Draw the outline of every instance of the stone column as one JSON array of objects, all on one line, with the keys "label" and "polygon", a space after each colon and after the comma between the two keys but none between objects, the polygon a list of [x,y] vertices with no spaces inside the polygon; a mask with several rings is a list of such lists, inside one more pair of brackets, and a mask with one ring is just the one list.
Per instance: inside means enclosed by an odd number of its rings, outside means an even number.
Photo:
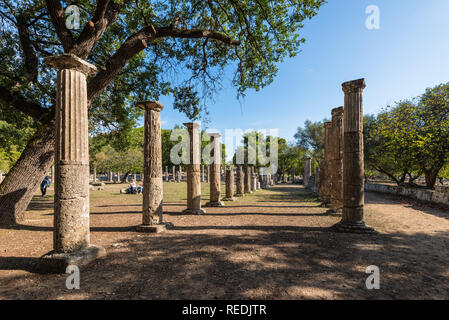
[{"label": "stone column", "polygon": [[363,218],[364,210],[364,161],[363,138],[363,102],[362,93],[365,86],[365,79],[357,80],[343,83],[342,87],[345,94],[344,105],[344,140],[343,145],[344,149],[343,162],[343,213],[342,220],[335,226],[337,230],[345,232],[360,233],[373,233],[375,230],[365,225]]},{"label": "stone column", "polygon": [[237,169],[237,173],[236,182],[237,188],[236,197],[243,197],[244,195],[244,174],[242,166],[238,166]]},{"label": "stone column", "polygon": [[184,123],[188,130],[189,135],[188,144],[188,153],[187,176],[187,209],[182,212],[189,214],[203,214],[206,212],[201,209],[201,192],[200,169],[200,156],[201,152],[200,137],[200,123]]},{"label": "stone column", "polygon": [[180,164],[178,167],[178,174],[177,172],[176,180],[178,183],[181,182],[181,177],[182,173],[181,169],[182,171]]},{"label": "stone column", "polygon": [[110,171],[108,173],[108,182],[113,182],[113,173],[114,172]]},{"label": "stone column", "polygon": [[163,190],[162,167],[162,149],[161,126],[160,113],[164,107],[162,103],[155,101],[138,102],[138,106],[145,110],[144,125],[144,174],[146,178],[143,185],[143,212],[142,225],[137,226],[137,232],[155,233],[159,233],[165,230],[165,224],[163,224]]},{"label": "stone column", "polygon": [[250,194],[252,193],[251,188],[251,169],[249,165],[248,164],[245,168],[244,186],[244,192]]},{"label": "stone column", "polygon": [[120,183],[120,172],[117,172],[117,183]]},{"label": "stone column", "polygon": [[292,174],[291,172],[292,180],[293,185],[295,182],[295,167],[293,164],[292,169]]},{"label": "stone column", "polygon": [[210,201],[206,205],[206,207],[221,207],[225,205],[220,201],[221,197],[221,164],[222,160],[221,155],[221,133],[213,133],[208,135],[211,137],[211,145],[212,149],[211,152],[212,158],[212,162],[210,165],[210,171],[211,175],[210,184]]},{"label": "stone column", "polygon": [[256,175],[252,175],[251,178],[251,191],[257,191],[257,177]]},{"label": "stone column", "polygon": [[207,169],[207,183],[210,183],[210,167],[208,164]]},{"label": "stone column", "polygon": [[228,167],[226,170],[226,197],[222,200],[227,201],[233,201],[237,200],[234,198],[234,170],[232,167]]},{"label": "stone column", "polygon": [[173,164],[172,169],[172,180],[170,181],[175,182],[176,182],[176,168]]},{"label": "stone column", "polygon": [[330,180],[330,188],[329,192],[330,210],[327,212],[332,215],[341,215],[343,206],[343,141],[344,137],[343,132],[344,107],[332,109],[332,125],[329,137],[329,144],[330,150],[329,154]]},{"label": "stone column", "polygon": [[55,167],[54,164],[51,168],[51,183],[53,183],[54,185],[55,181]]},{"label": "stone column", "polygon": [[93,166],[93,181],[94,183],[97,182],[97,177],[96,166]]},{"label": "stone column", "polygon": [[325,134],[324,149],[324,160],[322,166],[320,170],[320,196],[324,206],[329,206],[331,201],[330,192],[332,188],[332,173],[333,169],[331,163],[331,142],[332,126],[332,122],[326,122],[324,125]]},{"label": "stone column", "polygon": [[306,188],[307,188],[310,179],[311,173],[311,159],[309,158],[307,158],[305,162],[304,168],[304,172],[303,183]]},{"label": "stone column", "polygon": [[58,70],[56,86],[56,131],[55,154],[56,174],[54,208],[54,250],[43,256],[41,260],[45,267],[56,272],[65,272],[67,265],[84,265],[95,259],[106,255],[104,248],[90,244],[89,199],[89,150],[88,127],[87,90],[86,76],[95,73],[96,67],[72,54],[64,54],[57,56],[52,56],[45,58],[45,62]]},{"label": "stone column", "polygon": [[204,183],[205,181],[205,174],[204,165],[201,165],[201,182]]}]

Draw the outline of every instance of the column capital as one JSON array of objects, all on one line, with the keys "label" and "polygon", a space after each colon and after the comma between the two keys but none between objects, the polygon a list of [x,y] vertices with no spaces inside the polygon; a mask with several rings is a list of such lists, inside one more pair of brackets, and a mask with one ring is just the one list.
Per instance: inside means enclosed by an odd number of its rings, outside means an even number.
[{"label": "column capital", "polygon": [[163,110],[164,106],[161,102],[157,101],[147,100],[149,101],[143,101],[137,102],[137,106],[145,110],[149,109],[150,110],[160,112]]},{"label": "column capital", "polygon": [[208,134],[210,137],[219,138],[222,136],[221,133],[208,133]]},{"label": "column capital", "polygon": [[345,93],[349,93],[363,91],[363,90],[366,86],[365,81],[366,80],[362,78],[362,79],[355,80],[346,82],[342,84],[342,89],[344,92]]},{"label": "column capital", "polygon": [[324,125],[325,128],[331,128],[332,126],[332,122],[325,122]]},{"label": "column capital", "polygon": [[64,54],[60,55],[50,56],[44,58],[44,62],[49,65],[59,70],[67,69],[74,70],[81,72],[87,76],[93,74],[98,70],[95,66],[82,59],[78,57],[73,54]]},{"label": "column capital", "polygon": [[183,123],[183,125],[190,129],[190,128],[194,128],[194,129],[198,128],[198,130],[201,126],[201,123],[197,122],[192,122],[188,123]]},{"label": "column capital", "polygon": [[344,107],[342,106],[337,108],[332,109],[331,113],[332,115],[332,117],[340,116],[342,115],[344,111]]}]

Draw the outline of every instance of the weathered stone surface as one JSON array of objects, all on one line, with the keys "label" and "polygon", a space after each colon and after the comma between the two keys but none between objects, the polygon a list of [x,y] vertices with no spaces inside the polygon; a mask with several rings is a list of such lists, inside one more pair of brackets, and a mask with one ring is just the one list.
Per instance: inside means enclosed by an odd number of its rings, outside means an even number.
[{"label": "weathered stone surface", "polygon": [[160,113],[163,109],[163,104],[155,101],[144,101],[137,104],[145,110],[144,127],[144,175],[145,177],[143,187],[143,213],[142,226],[137,227],[137,231],[148,232],[161,232],[166,227],[162,225],[163,221],[163,189],[162,166],[162,149],[161,126]]},{"label": "weathered stone surface", "polygon": [[373,229],[366,226],[363,220],[364,200],[364,175],[363,142],[363,112],[362,93],[365,86],[364,78],[353,81],[343,83],[342,87],[345,94],[344,113],[344,140],[343,144],[344,148],[343,163],[343,214],[341,222],[335,226],[336,230],[344,232],[365,233],[374,233]]},{"label": "weathered stone surface", "polygon": [[251,170],[250,166],[247,165],[245,168],[244,186],[244,192],[250,194],[252,193],[251,188]]},{"label": "weathered stone surface", "polygon": [[237,188],[236,193],[236,197],[243,197],[245,192],[244,189],[244,174],[242,166],[239,166],[237,169],[237,175],[236,182]]},{"label": "weathered stone surface", "polygon": [[188,161],[187,170],[187,209],[182,212],[189,214],[204,214],[205,212],[201,207],[201,190],[200,167],[200,123],[185,123],[184,125],[187,127],[189,135]]},{"label": "weathered stone surface", "polygon": [[208,135],[211,137],[211,150],[212,162],[210,165],[210,171],[211,175],[210,184],[210,201],[206,205],[206,207],[220,207],[225,205],[221,201],[221,155],[221,133],[212,133]]},{"label": "weathered stone surface", "polygon": [[232,167],[228,167],[226,170],[226,197],[222,200],[225,201],[233,201],[237,200],[234,198],[234,170]]},{"label": "weathered stone surface", "polygon": [[76,266],[80,267],[85,266],[94,260],[106,257],[106,252],[104,248],[99,246],[91,245],[78,251],[67,253],[59,253],[54,251],[50,252],[40,258],[40,267],[41,271],[51,273],[65,273],[68,266]]},{"label": "weathered stone surface", "polygon": [[41,259],[43,265],[50,265],[54,263],[59,266],[72,259],[78,259],[79,263],[89,263],[92,259],[105,255],[104,248],[90,246],[89,213],[89,150],[87,96],[87,90],[86,75],[96,71],[94,66],[70,54],[44,58],[46,63],[59,69],[56,82],[56,113],[55,174],[54,229],[54,251],[48,254]]},{"label": "weathered stone surface", "polygon": [[344,108],[340,107],[332,110],[332,123],[329,133],[329,149],[328,158],[330,171],[328,180],[330,185],[329,196],[329,202],[330,210],[327,212],[332,215],[341,215],[343,207],[343,156],[344,152],[343,147],[343,143],[344,135],[343,130]]}]

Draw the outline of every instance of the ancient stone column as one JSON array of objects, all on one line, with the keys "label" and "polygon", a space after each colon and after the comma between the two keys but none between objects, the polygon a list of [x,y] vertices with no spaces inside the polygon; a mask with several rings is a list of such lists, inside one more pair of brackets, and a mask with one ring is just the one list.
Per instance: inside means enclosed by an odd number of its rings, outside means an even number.
[{"label": "ancient stone column", "polygon": [[202,183],[205,182],[205,174],[204,165],[201,165],[201,181]]},{"label": "ancient stone column", "polygon": [[43,256],[41,260],[45,266],[56,272],[65,272],[66,267],[71,264],[84,265],[95,259],[106,255],[104,248],[90,244],[89,205],[89,150],[88,127],[87,90],[86,76],[95,73],[96,67],[72,54],[65,54],[57,56],[52,56],[45,58],[45,62],[58,70],[56,86],[56,131],[55,154],[56,174],[54,208],[54,250]]},{"label": "ancient stone column", "polygon": [[329,194],[330,208],[328,213],[332,215],[341,215],[343,207],[343,140],[344,138],[343,129],[344,107],[332,109],[332,125],[329,137],[330,150],[329,154],[330,180],[330,187]]},{"label": "ancient stone column", "polygon": [[257,177],[256,175],[252,175],[251,178],[251,191],[257,191]]},{"label": "ancient stone column", "polygon": [[113,182],[113,173],[114,172],[110,171],[108,173],[108,182]]},{"label": "ancient stone column", "polygon": [[292,174],[291,172],[292,182],[294,185],[295,181],[295,167],[293,164],[292,169]]},{"label": "ancient stone column", "polygon": [[96,166],[93,166],[93,182],[95,183],[97,181],[97,177]]},{"label": "ancient stone column", "polygon": [[222,200],[225,201],[233,201],[237,200],[234,198],[234,170],[232,167],[228,167],[226,170],[226,197]]},{"label": "ancient stone column", "polygon": [[176,182],[176,167],[174,166],[172,166],[172,180],[170,181],[175,182]]},{"label": "ancient stone column", "polygon": [[208,135],[211,137],[211,149],[212,161],[210,165],[210,171],[211,175],[210,184],[210,201],[206,205],[206,207],[221,207],[225,205],[220,201],[221,197],[221,164],[222,160],[221,155],[221,133],[212,133]]},{"label": "ancient stone column", "polygon": [[363,110],[362,93],[365,86],[365,79],[357,80],[343,83],[342,87],[345,94],[344,105],[344,140],[343,145],[344,149],[343,162],[343,213],[342,220],[335,226],[337,230],[345,232],[364,233],[369,233],[376,232],[371,228],[366,226],[363,219],[364,209],[364,161],[363,138]]},{"label": "ancient stone column", "polygon": [[203,214],[206,212],[201,209],[201,191],[200,168],[200,156],[201,152],[200,137],[200,123],[184,123],[188,130],[189,135],[188,144],[188,153],[187,176],[187,209],[182,212],[189,214]]},{"label": "ancient stone column", "polygon": [[182,170],[180,164],[178,167],[178,172],[176,178],[176,180],[178,183],[182,181],[181,180]]},{"label": "ancient stone column", "polygon": [[55,183],[55,167],[54,164],[51,168],[51,183]]},{"label": "ancient stone column", "polygon": [[309,158],[307,158],[305,162],[304,168],[304,172],[303,183],[306,188],[307,188],[311,174],[311,159]]},{"label": "ancient stone column", "polygon": [[210,167],[208,164],[207,169],[207,183],[210,183]]},{"label": "ancient stone column", "polygon": [[242,166],[238,166],[237,171],[236,183],[237,187],[236,193],[236,197],[243,197],[244,195],[244,174]]},{"label": "ancient stone column", "polygon": [[120,172],[117,172],[117,183],[120,183]]},{"label": "ancient stone column", "polygon": [[144,174],[146,178],[143,185],[143,208],[142,225],[137,226],[137,231],[151,233],[159,233],[165,230],[165,224],[163,224],[163,189],[162,166],[162,146],[160,113],[164,107],[162,103],[155,101],[138,102],[138,106],[145,110],[144,125]]},{"label": "ancient stone column", "polygon": [[245,168],[244,186],[244,192],[247,193],[251,194],[252,193],[251,188],[251,170],[250,166],[247,165]]}]

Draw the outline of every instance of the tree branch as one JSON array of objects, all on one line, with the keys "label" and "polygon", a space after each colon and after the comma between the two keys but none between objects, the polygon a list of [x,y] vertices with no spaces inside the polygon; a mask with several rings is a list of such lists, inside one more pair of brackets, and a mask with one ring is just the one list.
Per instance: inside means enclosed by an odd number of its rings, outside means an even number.
[{"label": "tree branch", "polygon": [[0,99],[6,104],[12,106],[18,110],[29,116],[36,119],[36,120],[40,120],[43,116],[45,116],[48,111],[47,109],[41,107],[40,105],[30,101],[16,92],[11,91],[10,89],[2,86],[0,86]]},{"label": "tree branch", "polygon": [[74,54],[82,59],[86,59],[89,55],[98,40],[109,26],[116,20],[126,1],[122,4],[107,0],[99,0],[93,18],[85,26],[73,47],[69,52]]},{"label": "tree branch", "polygon": [[49,13],[57,34],[62,44],[65,51],[69,52],[73,46],[74,43],[72,34],[70,30],[66,28],[65,22],[64,11],[59,0],[46,0],[47,9]]},{"label": "tree branch", "polygon": [[138,53],[148,47],[148,42],[152,41],[158,38],[167,38],[169,37],[176,38],[197,39],[204,38],[222,42],[229,45],[238,46],[241,42],[218,32],[214,32],[207,30],[194,29],[188,30],[178,29],[172,26],[156,28],[153,24],[142,29],[128,38],[116,52],[107,62],[104,70],[100,71],[89,83],[88,88],[88,104],[91,104],[94,99],[112,82],[126,64],[129,61]]}]

